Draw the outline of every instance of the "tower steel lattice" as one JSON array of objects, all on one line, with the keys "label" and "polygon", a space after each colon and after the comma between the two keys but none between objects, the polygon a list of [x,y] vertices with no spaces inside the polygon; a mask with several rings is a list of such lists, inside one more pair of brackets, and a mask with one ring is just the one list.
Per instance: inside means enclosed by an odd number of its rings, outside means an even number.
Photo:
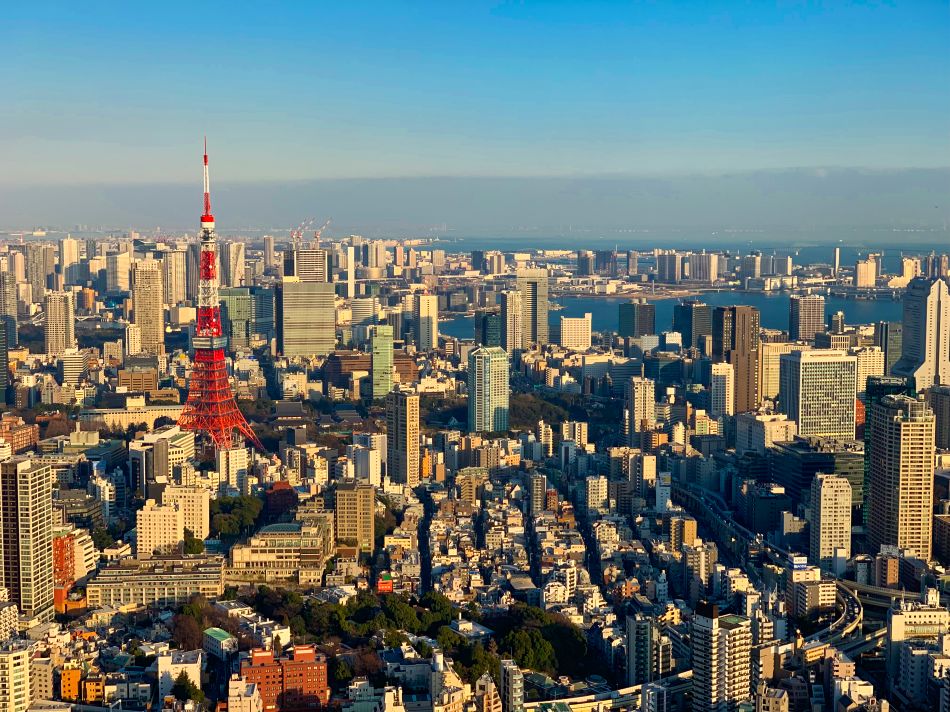
[{"label": "tower steel lattice", "polygon": [[223,334],[218,286],[215,221],[211,211],[207,144],[205,140],[203,172],[204,182],[204,210],[201,220],[197,322],[193,341],[194,355],[187,402],[177,423],[184,429],[204,433],[210,437],[217,449],[227,449],[236,445],[236,432],[263,451],[263,446],[236,404],[225,366],[226,339]]}]

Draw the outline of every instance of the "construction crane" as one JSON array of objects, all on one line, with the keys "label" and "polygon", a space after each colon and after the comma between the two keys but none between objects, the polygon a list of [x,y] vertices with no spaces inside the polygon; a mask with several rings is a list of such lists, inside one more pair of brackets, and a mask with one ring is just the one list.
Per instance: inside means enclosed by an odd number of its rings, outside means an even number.
[{"label": "construction crane", "polygon": [[317,247],[319,247],[320,242],[323,232],[328,228],[332,221],[332,218],[328,218],[325,222],[321,227],[314,231],[314,238],[317,244]]},{"label": "construction crane", "polygon": [[307,218],[295,229],[291,230],[291,234],[292,246],[295,251],[301,249],[301,240],[304,232],[310,228],[314,222],[316,218]]}]

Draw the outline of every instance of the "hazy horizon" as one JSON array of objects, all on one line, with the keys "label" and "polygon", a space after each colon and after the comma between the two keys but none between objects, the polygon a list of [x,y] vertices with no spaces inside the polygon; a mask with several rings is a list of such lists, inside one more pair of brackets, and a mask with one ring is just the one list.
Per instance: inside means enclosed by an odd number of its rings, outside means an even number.
[{"label": "hazy horizon", "polygon": [[[626,231],[676,229],[752,229],[769,228],[804,231],[838,228],[902,228],[947,229],[950,212],[950,168],[887,170],[833,168],[741,171],[717,175],[497,177],[432,176],[428,177],[325,179],[293,181],[233,182],[212,179],[213,203],[221,232],[253,228],[276,230],[289,228],[309,217],[334,219],[328,234],[347,234],[352,231],[389,233],[397,236],[421,234],[464,235],[490,234],[523,236],[593,231]],[[115,230],[130,226],[139,229],[194,230],[200,210],[200,182],[184,183],[17,186],[0,190],[0,229],[29,229],[40,226],[70,230],[80,224]]]}]

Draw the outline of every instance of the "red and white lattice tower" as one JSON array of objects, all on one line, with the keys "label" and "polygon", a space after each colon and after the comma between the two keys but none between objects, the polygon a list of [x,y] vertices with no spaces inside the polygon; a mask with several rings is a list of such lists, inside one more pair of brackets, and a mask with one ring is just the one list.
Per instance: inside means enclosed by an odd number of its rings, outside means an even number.
[{"label": "red and white lattice tower", "polygon": [[236,404],[225,366],[226,339],[223,334],[218,288],[215,222],[211,212],[207,146],[205,141],[204,164],[204,210],[201,221],[197,322],[193,340],[194,354],[187,402],[177,423],[184,429],[207,434],[217,449],[227,449],[239,445],[235,431],[262,450],[262,445]]}]

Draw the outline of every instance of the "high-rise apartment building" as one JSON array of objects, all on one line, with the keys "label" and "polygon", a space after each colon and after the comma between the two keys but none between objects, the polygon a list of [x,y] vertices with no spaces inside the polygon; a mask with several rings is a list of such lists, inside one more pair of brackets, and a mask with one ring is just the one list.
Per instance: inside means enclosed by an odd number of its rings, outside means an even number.
[{"label": "high-rise apartment building", "polygon": [[414,337],[416,348],[420,351],[430,351],[438,348],[438,299],[437,295],[421,294],[416,294],[413,301],[413,319]]},{"label": "high-rise apartment building", "polygon": [[690,281],[713,283],[718,280],[719,266],[719,255],[715,253],[703,253],[692,253],[689,257],[689,277]]},{"label": "high-rise apartment building", "polygon": [[656,333],[655,316],[655,305],[646,301],[646,299],[641,298],[623,302],[618,305],[618,332],[620,337],[626,337],[637,338],[644,335],[651,335]]},{"label": "high-rise apartment building", "polygon": [[420,473],[419,460],[419,395],[403,390],[393,390],[386,397],[387,437],[387,470],[389,478],[395,482],[414,487],[418,485]]},{"label": "high-rise apartment building", "polygon": [[780,369],[780,409],[797,423],[799,436],[816,436],[852,440],[855,434],[856,359],[843,351],[821,349],[792,352],[781,356]]},{"label": "high-rise apartment building", "polygon": [[709,415],[714,418],[734,415],[735,391],[735,373],[732,364],[719,362],[711,364],[709,396]]},{"label": "high-rise apartment building", "polygon": [[362,551],[372,552],[374,547],[374,536],[375,496],[376,488],[370,484],[349,482],[337,485],[335,497],[335,508],[334,533],[339,544],[353,546]]},{"label": "high-rise apartment building", "polygon": [[548,321],[549,305],[548,293],[549,287],[548,271],[544,269],[519,269],[516,274],[516,280],[517,288],[521,295],[522,315],[523,343],[525,347],[531,344],[547,344],[549,340],[549,325]]},{"label": "high-rise apartment building", "polygon": [[276,264],[275,240],[272,235],[265,235],[263,239],[264,243],[264,264],[265,270],[272,270]]},{"label": "high-rise apartment building", "polygon": [[674,306],[672,325],[673,330],[681,334],[684,348],[701,348],[702,337],[712,335],[712,311],[710,306],[697,300],[686,300]]},{"label": "high-rise apartment building", "polygon": [[869,440],[869,474],[870,482],[868,528],[872,551],[877,552],[883,544],[912,550],[923,560],[931,559],[933,512],[935,418],[933,412],[923,400],[899,395],[887,395],[870,407],[868,426],[871,430]]},{"label": "high-rise apartment building", "polygon": [[299,281],[295,278],[285,278],[278,286],[276,293],[277,344],[279,353],[287,357],[325,355],[333,351],[336,345],[336,324],[335,293],[333,285],[328,283]]},{"label": "high-rise apartment building", "polygon": [[850,558],[851,546],[852,504],[852,489],[847,479],[826,473],[818,473],[811,486],[810,520],[810,540],[809,559],[811,563],[826,571],[843,574],[843,565]]},{"label": "high-rise apartment building", "polygon": [[184,521],[183,512],[176,503],[168,504],[160,504],[151,499],[146,501],[144,506],[136,512],[136,559],[148,559],[153,556],[172,553],[184,539]]},{"label": "high-rise apartment building", "polygon": [[629,441],[631,445],[639,445],[640,441],[637,434],[643,430],[650,430],[656,419],[655,412],[656,407],[655,384],[653,380],[641,377],[631,377],[626,387],[627,414]]},{"label": "high-rise apartment building", "polygon": [[759,378],[760,314],[757,308],[746,306],[731,306],[729,307],[718,307],[713,311],[712,324],[713,360],[726,362],[732,365],[735,378],[735,395],[734,412],[739,413],[755,410],[759,402],[758,384]]},{"label": "high-rise apartment building", "polygon": [[700,712],[718,712],[735,708],[737,703],[751,700],[751,662],[752,628],[750,619],[736,615],[719,615],[718,606],[701,600],[697,605],[691,627],[691,644],[693,671],[692,692],[692,710]]},{"label": "high-rise apartment building", "polygon": [[529,486],[530,488],[529,507],[529,511],[532,516],[538,514],[545,509],[545,501],[547,489],[547,477],[543,474],[535,473],[530,476]]},{"label": "high-rise apartment building", "polygon": [[935,447],[944,451],[950,449],[950,385],[939,385],[931,388],[925,393],[928,404],[935,416]]},{"label": "high-rise apartment building", "polygon": [[[0,711],[5,712],[27,712],[34,700],[40,699],[41,690],[32,677],[36,663],[32,663],[36,645],[35,641],[12,639],[0,644]],[[50,670],[50,679],[52,679],[52,670]]]},{"label": "high-rise apartment building", "polygon": [[824,321],[825,300],[823,295],[791,295],[789,303],[789,338],[793,341],[803,341],[811,343],[817,333],[824,331],[825,319]]},{"label": "high-rise apartment building", "polygon": [[518,291],[505,291],[500,294],[501,314],[501,346],[510,354],[524,347],[523,309],[522,302],[522,293]]},{"label": "high-rise apartment building", "polygon": [[133,270],[132,296],[133,300],[133,321],[139,328],[141,336],[141,347],[143,352],[155,355],[164,354],[164,294],[161,265],[155,260],[150,258],[134,263]]},{"label": "high-rise apartment building", "polygon": [[0,463],[0,542],[3,554],[0,564],[2,571],[1,585],[6,588],[11,602],[16,603],[21,613],[30,618],[52,619],[54,600],[54,572],[52,531],[53,521],[52,494],[54,475],[49,464],[41,463],[26,457],[17,457]]},{"label": "high-rise apartment building", "polygon": [[891,375],[913,378],[915,390],[922,391],[934,385],[950,383],[950,294],[946,280],[920,277],[910,281],[903,296],[902,347],[901,357],[891,368]]},{"label": "high-rise apartment building", "polygon": [[210,534],[210,490],[200,486],[178,485],[166,485],[162,492],[162,506],[175,506],[180,510],[184,529],[190,531],[193,536],[200,540],[206,539]]},{"label": "high-rise apartment building", "polygon": [[372,396],[374,400],[384,398],[392,390],[393,382],[393,327],[388,325],[377,325],[370,328],[371,368]]},{"label": "high-rise apartment building", "polygon": [[503,712],[524,712],[524,676],[516,662],[510,659],[502,659],[500,666],[500,693]]},{"label": "high-rise apartment building", "polygon": [[850,348],[848,353],[856,358],[856,394],[859,400],[865,401],[868,379],[873,376],[880,377],[884,375],[885,365],[884,352],[878,346],[862,346]]},{"label": "high-rise apartment building", "polygon": [[44,325],[45,352],[50,355],[58,355],[68,349],[75,348],[76,344],[75,331],[75,301],[73,292],[47,292],[44,301],[45,320]]},{"label": "high-rise apartment building", "polygon": [[684,255],[679,253],[666,253],[656,255],[657,275],[657,281],[664,283],[677,283],[683,280],[683,269]]},{"label": "high-rise apartment building", "polygon": [[479,347],[468,354],[468,423],[470,432],[505,432],[508,428],[509,393],[509,370],[508,355],[505,350],[499,347]]}]

